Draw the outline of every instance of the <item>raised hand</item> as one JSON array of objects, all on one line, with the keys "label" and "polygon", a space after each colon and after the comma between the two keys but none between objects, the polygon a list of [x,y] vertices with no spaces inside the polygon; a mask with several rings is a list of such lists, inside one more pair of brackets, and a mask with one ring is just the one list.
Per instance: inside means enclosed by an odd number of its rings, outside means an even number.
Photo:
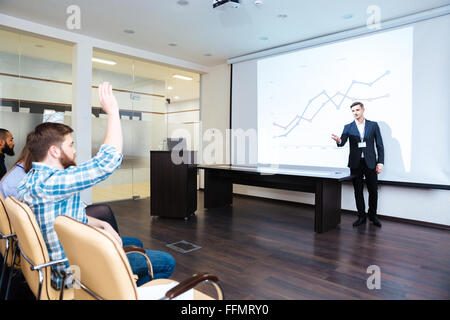
[{"label": "raised hand", "polygon": [[107,113],[108,117],[108,122],[104,144],[115,147],[119,152],[123,152],[123,140],[121,124],[120,120],[119,107],[116,99],[112,92],[112,86],[108,82],[104,82],[99,85],[98,90],[99,99],[103,110]]},{"label": "raised hand", "polygon": [[119,110],[118,104],[116,99],[112,92],[112,86],[108,82],[104,82],[100,84],[98,88],[98,92],[99,100],[102,106],[102,109],[109,115],[114,112],[118,112]]}]

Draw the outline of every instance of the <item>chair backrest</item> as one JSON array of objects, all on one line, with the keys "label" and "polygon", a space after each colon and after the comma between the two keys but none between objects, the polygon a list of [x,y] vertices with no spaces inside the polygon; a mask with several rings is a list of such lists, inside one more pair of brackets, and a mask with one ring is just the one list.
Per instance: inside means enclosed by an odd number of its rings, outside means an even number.
[{"label": "chair backrest", "polygon": [[[37,222],[34,214],[28,206],[13,197],[8,197],[4,202],[7,213],[11,223],[12,228],[16,234],[21,251],[35,266],[50,262],[47,248],[42,235],[41,230]],[[33,271],[30,269],[31,265],[26,259],[21,258],[21,270],[31,290],[36,297],[38,296],[39,280],[39,276],[38,271]],[[51,285],[51,267],[42,269],[44,278],[40,299],[45,300],[54,300],[59,299],[60,291],[54,289]],[[65,290],[64,295],[66,299],[70,295],[70,290]]]},{"label": "chair backrest", "polygon": [[[13,233],[9,218],[7,214],[6,209],[4,205],[4,200],[0,192],[0,233],[4,235],[9,235]],[[4,239],[0,241],[0,254],[4,257],[6,249],[6,240]],[[7,264],[11,265],[12,256],[11,251],[12,253],[11,246],[10,249]]]},{"label": "chair backrest", "polygon": [[[58,216],[55,221],[55,229],[61,242],[70,264],[79,268],[79,275],[74,275],[84,286],[101,298],[107,300],[134,300],[138,299],[136,287],[130,265],[123,249],[117,241],[109,234],[102,230],[82,223],[72,218],[65,216]],[[81,288],[75,291],[75,299],[93,299],[93,297],[85,293]]]}]

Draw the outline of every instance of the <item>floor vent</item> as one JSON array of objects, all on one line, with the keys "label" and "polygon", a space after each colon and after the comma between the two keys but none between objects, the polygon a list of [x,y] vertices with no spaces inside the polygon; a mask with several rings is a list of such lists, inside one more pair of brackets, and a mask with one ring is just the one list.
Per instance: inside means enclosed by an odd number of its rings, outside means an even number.
[{"label": "floor vent", "polygon": [[170,244],[167,244],[166,246],[176,251],[184,254],[192,251],[197,250],[201,248],[202,247],[191,243],[184,240],[181,240],[181,241]]}]

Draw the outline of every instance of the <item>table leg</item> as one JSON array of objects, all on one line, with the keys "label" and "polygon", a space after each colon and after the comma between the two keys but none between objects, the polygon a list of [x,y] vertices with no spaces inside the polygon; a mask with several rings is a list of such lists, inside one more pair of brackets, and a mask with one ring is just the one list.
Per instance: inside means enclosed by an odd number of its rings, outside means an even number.
[{"label": "table leg", "polygon": [[213,208],[230,205],[232,204],[232,182],[225,179],[222,176],[218,175],[211,171],[205,169],[205,179],[204,202],[204,208]]},{"label": "table leg", "polygon": [[341,183],[339,182],[328,180],[319,180],[316,182],[315,205],[315,232],[322,233],[336,228],[341,220]]}]

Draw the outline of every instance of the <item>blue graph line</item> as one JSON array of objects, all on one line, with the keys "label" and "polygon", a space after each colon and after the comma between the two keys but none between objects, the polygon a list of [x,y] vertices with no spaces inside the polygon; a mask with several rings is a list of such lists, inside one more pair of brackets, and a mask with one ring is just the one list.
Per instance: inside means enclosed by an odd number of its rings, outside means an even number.
[{"label": "blue graph line", "polygon": [[[365,99],[351,97],[348,95],[351,89],[355,85],[365,85],[370,87],[384,77],[390,74],[390,70],[387,70],[386,72],[371,82],[364,82],[353,80],[348,88],[344,94],[339,91],[331,97],[327,94],[326,90],[324,90],[310,100],[304,109],[301,115],[297,114],[287,125],[283,126],[274,122],[273,125],[281,128],[285,130],[291,126],[291,124],[297,121],[295,125],[282,135],[274,136],[274,138],[285,137],[295,128],[299,125],[300,121],[304,120],[311,123],[316,116],[329,102],[333,103],[337,110],[341,109],[342,104],[346,98],[353,100],[371,101],[375,100],[389,97],[389,93],[382,96],[370,98],[363,98]],[[322,95],[326,96],[328,98],[314,114],[311,118],[305,118],[304,116],[308,109],[311,104]],[[343,97],[338,105],[333,99],[338,96],[342,96]]]}]

